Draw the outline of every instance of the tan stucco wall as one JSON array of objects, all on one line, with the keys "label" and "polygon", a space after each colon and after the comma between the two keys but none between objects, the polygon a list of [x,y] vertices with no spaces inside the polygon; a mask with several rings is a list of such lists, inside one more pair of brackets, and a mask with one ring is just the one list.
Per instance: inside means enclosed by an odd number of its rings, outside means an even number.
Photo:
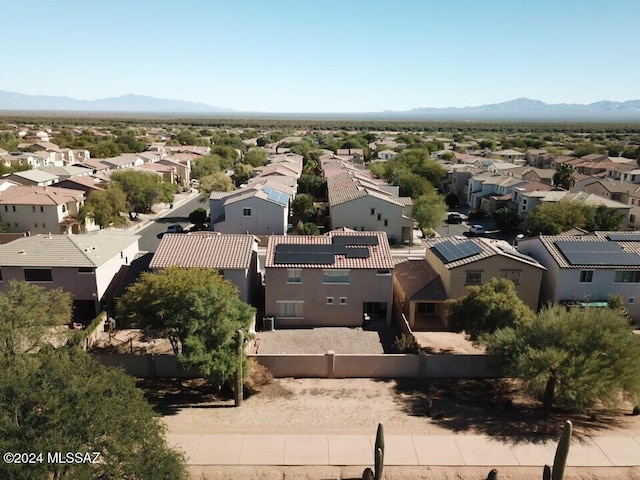
[{"label": "tan stucco wall", "polygon": [[[391,319],[392,300],[393,296],[392,275],[376,275],[376,270],[350,270],[350,284],[323,284],[323,269],[303,269],[302,274],[302,284],[288,284],[288,268],[267,268],[266,273],[265,306],[265,314],[276,317],[276,326],[358,326],[362,324],[363,318],[363,302],[387,302],[387,321]],[[277,301],[304,301],[304,319],[279,319],[277,315],[278,310]],[[347,297],[347,305],[339,305],[340,297]],[[333,297],[334,305],[327,305],[326,297]]]}]

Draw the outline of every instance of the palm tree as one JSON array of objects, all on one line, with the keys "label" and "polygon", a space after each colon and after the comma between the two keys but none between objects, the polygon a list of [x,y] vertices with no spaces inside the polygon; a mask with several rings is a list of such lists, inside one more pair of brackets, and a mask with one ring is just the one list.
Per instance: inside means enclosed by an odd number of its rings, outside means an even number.
[{"label": "palm tree", "polygon": [[575,175],[576,171],[574,166],[569,163],[563,163],[556,166],[556,171],[553,176],[553,184],[555,187],[559,187],[566,190],[570,190],[574,187],[576,182]]}]

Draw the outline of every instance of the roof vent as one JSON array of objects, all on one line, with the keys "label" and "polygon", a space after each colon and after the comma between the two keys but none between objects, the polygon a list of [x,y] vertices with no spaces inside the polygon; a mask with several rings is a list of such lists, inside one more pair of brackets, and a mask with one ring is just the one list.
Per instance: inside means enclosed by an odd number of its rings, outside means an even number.
[{"label": "roof vent", "polygon": [[26,251],[24,250],[22,250],[18,252],[20,253],[18,254],[22,255],[26,254]]}]

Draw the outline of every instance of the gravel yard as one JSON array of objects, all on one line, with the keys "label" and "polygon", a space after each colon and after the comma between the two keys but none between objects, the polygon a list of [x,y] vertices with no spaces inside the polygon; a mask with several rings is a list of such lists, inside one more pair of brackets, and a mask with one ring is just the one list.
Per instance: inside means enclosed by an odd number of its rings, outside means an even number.
[{"label": "gravel yard", "polygon": [[400,334],[393,328],[385,328],[378,331],[370,330],[364,330],[358,327],[351,328],[345,327],[327,327],[323,328],[292,329],[258,332],[251,350],[252,353],[265,354],[322,354],[328,351],[333,351],[338,354],[382,354],[391,349],[395,336]]}]

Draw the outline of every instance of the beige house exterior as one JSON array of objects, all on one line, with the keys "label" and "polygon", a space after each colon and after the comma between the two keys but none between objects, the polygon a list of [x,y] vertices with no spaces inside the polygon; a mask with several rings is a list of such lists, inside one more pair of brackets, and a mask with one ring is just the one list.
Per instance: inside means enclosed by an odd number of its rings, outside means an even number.
[{"label": "beige house exterior", "polygon": [[100,304],[110,284],[122,266],[130,264],[139,252],[138,241],[140,237],[126,232],[101,230],[93,233],[80,235],[41,234],[23,237],[0,246],[0,289],[5,289],[11,280],[31,282],[47,289],[61,288],[71,293],[76,311],[81,317],[90,318],[96,315],[100,310]]},{"label": "beige house exterior", "polygon": [[[9,232],[28,232],[32,234],[47,233],[80,233],[78,214],[84,200],[85,191],[54,187],[16,186],[0,192],[0,215]],[[97,229],[89,220],[85,226],[88,231]]]},{"label": "beige house exterior", "polygon": [[323,236],[270,236],[265,261],[265,315],[275,317],[275,328],[302,327],[361,326],[365,314],[388,325],[391,319],[393,286],[393,263],[385,232],[367,232],[333,231]]},{"label": "beige house exterior", "polygon": [[407,319],[411,328],[420,329],[441,329],[447,326],[447,313],[446,300],[459,298],[466,295],[469,287],[481,285],[493,278],[507,278],[513,281],[518,295],[524,303],[534,310],[538,307],[539,295],[544,267],[534,259],[518,252],[506,242],[481,238],[441,237],[426,242],[424,265],[411,261],[395,266],[398,273],[394,281],[394,294],[397,304]]}]

